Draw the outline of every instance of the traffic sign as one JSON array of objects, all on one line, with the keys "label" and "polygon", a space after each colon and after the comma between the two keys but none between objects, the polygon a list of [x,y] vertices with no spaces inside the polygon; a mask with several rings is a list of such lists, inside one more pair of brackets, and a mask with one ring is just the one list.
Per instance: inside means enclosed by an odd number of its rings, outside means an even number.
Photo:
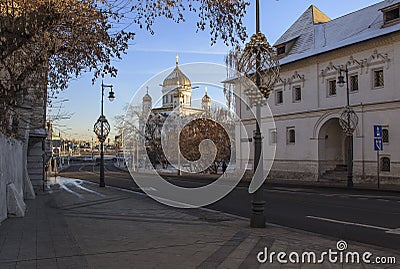
[{"label": "traffic sign", "polygon": [[374,138],[374,150],[377,151],[383,151],[383,142],[382,138]]},{"label": "traffic sign", "polygon": [[382,138],[382,132],[383,134],[382,127],[381,125],[374,125],[374,138]]}]

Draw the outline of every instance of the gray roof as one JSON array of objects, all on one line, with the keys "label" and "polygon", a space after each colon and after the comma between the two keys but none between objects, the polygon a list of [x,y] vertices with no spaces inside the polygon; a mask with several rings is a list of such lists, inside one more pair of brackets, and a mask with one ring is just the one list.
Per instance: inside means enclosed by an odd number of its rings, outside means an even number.
[{"label": "gray roof", "polygon": [[291,41],[294,41],[293,47],[288,51],[286,56],[280,60],[281,65],[349,45],[360,42],[400,30],[400,24],[397,24],[382,28],[383,22],[383,17],[381,9],[399,3],[400,0],[386,0],[338,18],[331,20],[324,14],[314,6],[310,6],[299,18],[277,41],[274,46],[282,45]]}]

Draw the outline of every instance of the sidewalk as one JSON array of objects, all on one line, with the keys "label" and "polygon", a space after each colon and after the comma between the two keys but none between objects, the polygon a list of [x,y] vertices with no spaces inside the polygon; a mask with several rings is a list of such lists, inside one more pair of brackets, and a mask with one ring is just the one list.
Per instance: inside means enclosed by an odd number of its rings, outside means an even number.
[{"label": "sidewalk", "polygon": [[27,201],[28,210],[25,218],[9,219],[0,224],[0,268],[171,268],[357,268],[400,268],[400,253],[393,251],[348,241],[348,251],[371,252],[375,256],[396,256],[397,265],[378,266],[374,265],[329,263],[327,259],[323,264],[290,264],[282,265],[277,262],[261,264],[257,262],[257,254],[266,247],[271,251],[299,252],[312,251],[319,253],[331,249],[336,251],[336,244],[338,240],[292,229],[270,226],[264,229],[250,229],[248,221],[238,219],[224,214],[198,209],[183,210],[164,206],[143,195],[111,188],[100,188],[96,185],[77,180],[61,179],[61,185],[54,185],[49,192],[38,194],[35,200]]}]

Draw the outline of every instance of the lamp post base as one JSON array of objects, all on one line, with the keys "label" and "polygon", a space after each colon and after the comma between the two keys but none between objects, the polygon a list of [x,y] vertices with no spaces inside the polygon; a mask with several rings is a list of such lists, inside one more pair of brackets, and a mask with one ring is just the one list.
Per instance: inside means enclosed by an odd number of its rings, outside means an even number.
[{"label": "lamp post base", "polygon": [[105,187],[105,183],[104,168],[104,145],[102,141],[100,147],[100,158],[101,156],[100,165],[100,178],[99,187]]},{"label": "lamp post base", "polygon": [[261,196],[260,190],[261,192],[262,190],[263,189],[259,189],[253,194],[255,197],[253,197],[252,206],[252,213],[250,221],[250,227],[253,228],[265,228],[265,223],[266,221],[264,212],[264,208],[265,202],[261,200],[255,199],[256,198],[261,198],[256,196]]},{"label": "lamp post base", "polygon": [[348,188],[352,188],[353,186],[353,136],[351,135],[349,136],[347,136],[348,150],[347,154],[348,154],[347,159],[348,163],[347,164],[348,173],[347,174],[347,186]]},{"label": "lamp post base", "polygon": [[347,187],[349,188],[353,188],[354,185],[352,179],[348,179],[347,182]]},{"label": "lamp post base", "polygon": [[263,215],[254,215],[251,217],[250,226],[252,228],[265,228],[265,216]]}]

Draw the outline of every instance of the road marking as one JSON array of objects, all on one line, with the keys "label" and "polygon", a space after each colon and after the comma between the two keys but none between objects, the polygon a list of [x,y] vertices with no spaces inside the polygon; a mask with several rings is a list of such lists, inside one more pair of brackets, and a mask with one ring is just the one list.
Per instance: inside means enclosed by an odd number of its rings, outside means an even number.
[{"label": "road marking", "polygon": [[[400,198],[397,196],[385,196],[369,195],[361,195],[351,194],[349,195],[350,197],[361,198],[371,199],[380,200],[385,200],[389,198],[391,198],[396,201]],[[398,202],[400,202],[399,200]]]},{"label": "road marking", "polygon": [[381,199],[376,199],[377,201],[386,202],[391,202],[389,200]]},{"label": "road marking", "polygon": [[313,216],[305,216],[308,218],[319,220],[336,223],[343,224],[353,225],[362,227],[366,228],[370,228],[386,231],[392,230],[387,228],[376,226],[371,225],[356,223],[343,221],[332,219],[319,217]]},{"label": "road marking", "polygon": [[80,194],[75,192],[67,187],[67,185],[62,184],[61,186],[60,184],[60,188],[76,196],[80,199],[83,199],[83,196]]},{"label": "road marking", "polygon": [[[84,171],[82,169],[86,167],[86,165],[82,165],[78,170],[79,172],[83,172]],[[88,172],[86,171],[85,171],[84,172]]]},{"label": "road marking", "polygon": [[157,192],[157,189],[152,187],[144,187],[142,188],[138,188],[141,189],[145,192],[149,191],[152,192]]},{"label": "road marking", "polygon": [[396,228],[398,229],[393,229],[389,231],[385,232],[391,234],[396,234],[400,235],[400,228]]},{"label": "road marking", "polygon": [[[290,193],[294,193],[308,195],[318,195],[328,197],[350,198],[355,198],[363,200],[375,199],[375,200],[387,202],[393,201],[397,201],[400,203],[399,198],[398,196],[393,196],[371,195],[350,194],[342,193],[323,193],[310,191],[306,189],[296,188],[292,188],[294,189],[288,188],[275,187],[271,189],[267,189],[267,191],[273,192]],[[388,199],[392,199],[393,200],[388,200]]]}]

